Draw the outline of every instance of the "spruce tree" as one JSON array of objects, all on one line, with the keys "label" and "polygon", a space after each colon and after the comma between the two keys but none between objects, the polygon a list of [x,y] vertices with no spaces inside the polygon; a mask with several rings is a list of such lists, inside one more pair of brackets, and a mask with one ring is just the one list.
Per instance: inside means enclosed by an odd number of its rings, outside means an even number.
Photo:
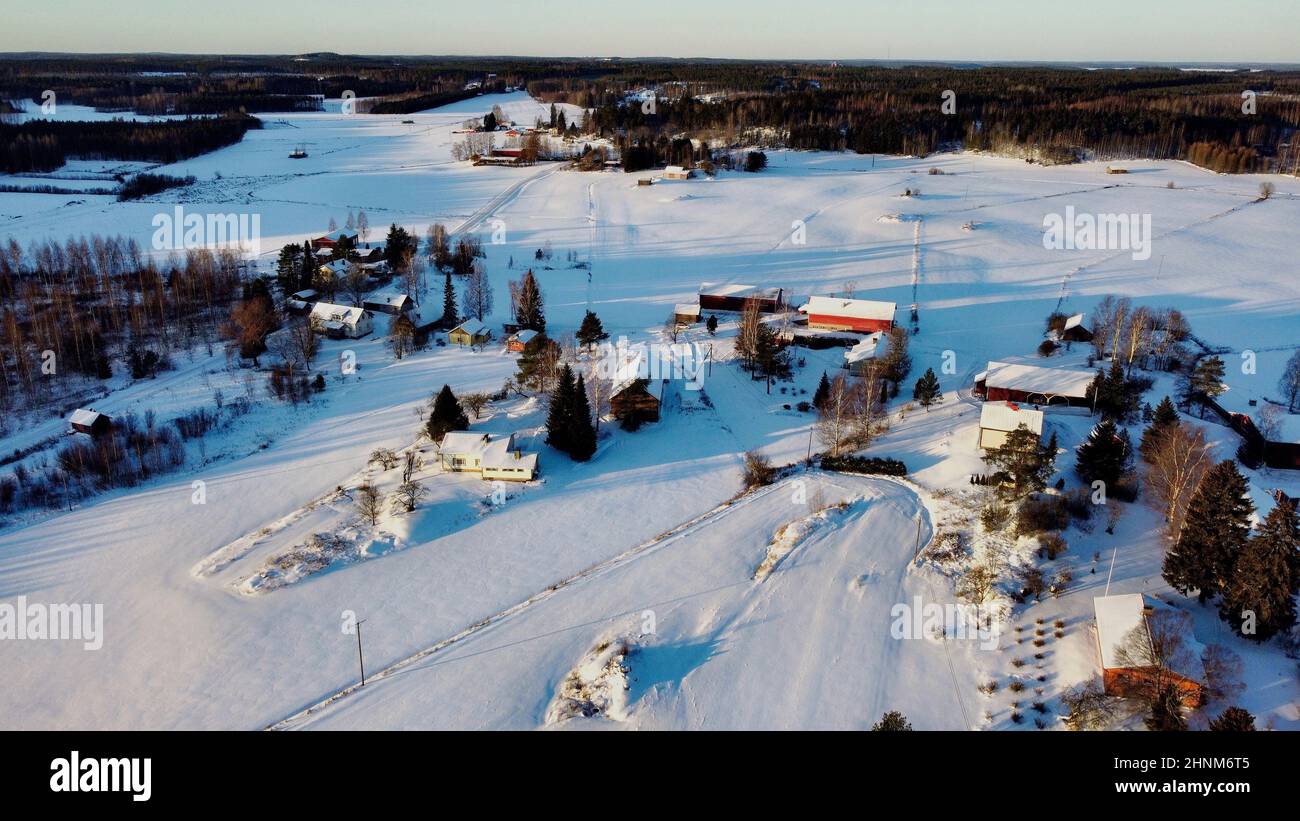
[{"label": "spruce tree", "polygon": [[311,247],[310,242],[304,242],[301,267],[299,279],[298,290],[311,288],[316,276],[318,267],[315,256]]},{"label": "spruce tree", "polygon": [[431,440],[438,442],[450,431],[466,430],[469,426],[468,418],[463,409],[448,385],[444,384],[436,398],[425,429]]},{"label": "spruce tree", "polygon": [[456,303],[456,294],[449,269],[445,274],[443,309],[441,323],[443,327],[454,328],[458,318]]},{"label": "spruce tree", "polygon": [[1255,731],[1255,717],[1244,708],[1234,706],[1226,708],[1221,715],[1209,722],[1210,731],[1227,732],[1236,732]]},{"label": "spruce tree", "polygon": [[1245,546],[1249,535],[1250,519],[1254,506],[1247,496],[1248,484],[1232,460],[1225,460],[1208,471],[1190,500],[1186,517],[1176,542],[1166,553],[1162,573],[1164,580],[1185,595],[1196,589],[1199,602],[1203,603],[1225,591],[1235,561]]},{"label": "spruce tree", "polygon": [[1278,633],[1288,631],[1296,622],[1295,594],[1300,591],[1300,580],[1296,576],[1296,558],[1300,545],[1300,527],[1294,505],[1280,502],[1269,514],[1236,560],[1220,606],[1220,617],[1244,637],[1256,641],[1265,641]]},{"label": "spruce tree", "polygon": [[575,461],[585,461],[591,458],[597,447],[596,433],[593,426],[590,406],[587,395],[584,377],[579,374],[572,402],[571,417],[569,421],[569,454]]},{"label": "spruce tree", "polygon": [[1183,714],[1179,691],[1172,685],[1166,685],[1155,697],[1151,705],[1151,712],[1144,721],[1147,728],[1152,731],[1187,731],[1187,723]]},{"label": "spruce tree", "polygon": [[587,310],[576,336],[577,340],[585,346],[589,347],[608,338],[609,334],[604,331],[601,321],[594,312]]},{"label": "spruce tree", "polygon": [[518,293],[516,307],[516,323],[523,329],[532,329],[540,333],[545,331],[544,303],[540,287],[532,270],[528,269],[523,276],[518,286]]},{"label": "spruce tree", "polygon": [[1179,423],[1179,417],[1177,411],[1169,397],[1165,396],[1158,405],[1155,410],[1150,424],[1144,431],[1138,448],[1144,460],[1150,462],[1160,436],[1168,430],[1171,426]]},{"label": "spruce tree", "polygon": [[813,397],[812,403],[815,408],[820,410],[823,406],[830,393],[830,383],[828,379],[827,373],[823,371],[820,381]]},{"label": "spruce tree", "polygon": [[572,370],[567,363],[563,368],[557,385],[551,396],[546,426],[548,434],[545,441],[558,450],[571,453],[573,445],[572,440],[573,425],[572,421],[576,403],[576,386]]},{"label": "spruce tree", "polygon": [[1132,448],[1126,431],[1119,430],[1113,420],[1105,419],[1090,432],[1087,439],[1076,450],[1076,471],[1080,477],[1089,483],[1099,480],[1104,482],[1108,488],[1113,488],[1121,478],[1132,470]]},{"label": "spruce tree", "polygon": [[1022,423],[1013,431],[1008,434],[1001,446],[985,451],[984,460],[1006,474],[1012,485],[1011,493],[1016,498],[1021,498],[1031,493],[1045,490],[1047,480],[1055,473],[1056,446],[1054,434],[1047,446],[1042,445],[1040,434],[1035,433]]},{"label": "spruce tree", "polygon": [[940,398],[941,392],[939,382],[932,368],[928,368],[924,375],[917,381],[914,389],[913,398],[921,404],[926,409]]}]

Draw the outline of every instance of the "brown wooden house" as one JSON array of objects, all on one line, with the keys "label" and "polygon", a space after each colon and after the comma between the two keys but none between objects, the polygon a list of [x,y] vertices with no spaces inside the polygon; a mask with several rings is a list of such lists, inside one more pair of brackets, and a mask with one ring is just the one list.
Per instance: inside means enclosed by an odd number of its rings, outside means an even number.
[{"label": "brown wooden house", "polygon": [[93,436],[98,436],[109,432],[112,427],[112,419],[108,415],[89,409],[77,409],[71,416],[69,422],[73,431]]},{"label": "brown wooden house", "polygon": [[621,385],[616,385],[610,400],[611,415],[621,422],[654,422],[659,420],[663,380],[636,379]]}]

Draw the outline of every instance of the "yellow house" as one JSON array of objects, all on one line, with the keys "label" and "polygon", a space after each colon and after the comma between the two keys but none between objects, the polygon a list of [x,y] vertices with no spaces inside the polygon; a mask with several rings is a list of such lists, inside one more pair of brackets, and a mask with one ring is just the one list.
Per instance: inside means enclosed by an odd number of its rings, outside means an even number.
[{"label": "yellow house", "polygon": [[478,472],[483,480],[530,481],[537,475],[538,459],[537,453],[525,453],[514,443],[514,435],[498,436],[474,432],[450,432],[444,435],[440,448],[441,465],[446,470],[460,472]]},{"label": "yellow house", "polygon": [[448,339],[452,344],[469,347],[483,345],[490,341],[492,335],[490,330],[485,323],[477,320],[470,320],[459,325],[448,333]]}]

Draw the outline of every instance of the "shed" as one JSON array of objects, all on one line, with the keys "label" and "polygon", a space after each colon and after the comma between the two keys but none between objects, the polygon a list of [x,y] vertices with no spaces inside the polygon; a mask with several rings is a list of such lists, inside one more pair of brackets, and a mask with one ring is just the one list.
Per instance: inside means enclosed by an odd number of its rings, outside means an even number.
[{"label": "shed", "polygon": [[78,409],[73,412],[69,419],[70,426],[74,432],[78,432],[93,436],[97,436],[108,432],[112,426],[112,419],[107,415],[86,407],[86,409]]},{"label": "shed", "polygon": [[998,448],[1004,444],[1008,435],[1022,425],[1041,438],[1043,423],[1043,411],[1024,408],[1013,402],[986,402],[981,409],[979,440],[979,448],[984,449]]},{"label": "shed", "polygon": [[469,347],[485,344],[491,339],[492,333],[486,324],[478,320],[469,320],[458,325],[449,332],[448,339],[453,344]]}]

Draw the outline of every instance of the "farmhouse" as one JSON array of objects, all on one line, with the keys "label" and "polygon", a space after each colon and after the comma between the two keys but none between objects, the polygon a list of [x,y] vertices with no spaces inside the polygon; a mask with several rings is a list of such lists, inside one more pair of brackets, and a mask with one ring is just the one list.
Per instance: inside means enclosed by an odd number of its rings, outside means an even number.
[{"label": "farmhouse", "polygon": [[1094,335],[1084,324],[1084,314],[1079,313],[1066,318],[1057,336],[1060,342],[1080,342],[1084,343],[1091,342]]},{"label": "farmhouse", "polygon": [[529,481],[536,477],[537,469],[537,453],[526,454],[516,447],[513,434],[494,437],[488,434],[471,432],[450,432],[445,435],[440,446],[440,463],[445,470],[460,472],[477,472],[484,480],[493,479],[511,481]]},{"label": "farmhouse", "polygon": [[317,248],[335,248],[340,242],[344,242],[355,245],[358,234],[354,231],[336,230],[324,235],[316,238],[311,241],[313,246]]},{"label": "farmhouse", "polygon": [[985,450],[1002,446],[1005,442],[1008,435],[1022,425],[1041,438],[1043,423],[1043,411],[1023,408],[1013,402],[986,402],[981,409],[979,440],[979,447]]},{"label": "farmhouse", "polygon": [[312,306],[309,320],[313,329],[331,338],[359,338],[373,332],[373,315],[362,308],[319,302]]},{"label": "farmhouse", "polygon": [[691,178],[691,171],[679,166],[668,166],[664,169],[663,178],[669,180],[686,180]]},{"label": "farmhouse", "polygon": [[654,422],[659,420],[661,400],[665,379],[638,379],[615,384],[610,400],[610,409],[612,417],[621,422],[630,422],[638,424],[642,422]]},{"label": "farmhouse", "polygon": [[751,285],[706,282],[701,284],[699,293],[698,304],[701,310],[742,312],[746,302],[751,299],[756,300],[760,311],[767,313],[775,313],[784,306],[783,288],[761,288]]},{"label": "farmhouse", "polygon": [[674,306],[674,320],[677,324],[686,325],[696,324],[699,321],[701,312],[699,304],[693,303],[680,303]]},{"label": "farmhouse", "polygon": [[452,329],[447,336],[452,344],[468,347],[486,344],[490,340],[492,335],[491,331],[486,324],[478,320],[468,320]]},{"label": "farmhouse", "polygon": [[389,292],[376,292],[364,297],[363,306],[367,310],[395,315],[409,311],[414,305],[413,300],[405,294]]},{"label": "farmhouse", "polygon": [[844,353],[845,362],[842,367],[857,375],[861,375],[866,363],[874,359],[883,336],[881,332],[876,332],[863,339]]},{"label": "farmhouse", "polygon": [[809,327],[838,331],[872,332],[879,331],[889,331],[893,326],[896,303],[879,301],[820,296],[814,296],[798,310],[807,315]]},{"label": "farmhouse", "polygon": [[537,331],[530,329],[524,329],[509,335],[507,339],[507,350],[514,352],[522,352],[528,344],[538,335]]},{"label": "farmhouse", "polygon": [[974,394],[989,401],[1009,401],[1051,405],[1084,406],[1088,404],[1087,391],[1096,375],[1091,371],[1071,368],[1053,368],[1024,364],[990,361],[986,370],[975,376]]},{"label": "farmhouse", "polygon": [[[1125,698],[1151,683],[1156,672],[1155,666],[1133,666],[1133,658],[1126,658],[1120,649],[1135,642],[1151,642],[1146,618],[1152,611],[1141,594],[1119,595],[1094,597],[1094,606],[1097,636],[1105,693]],[[1202,687],[1199,682],[1178,672],[1166,671],[1185,706],[1192,708],[1201,705]]]},{"label": "farmhouse", "polygon": [[73,412],[69,419],[70,426],[73,431],[95,436],[108,432],[112,426],[112,419],[107,415],[88,408],[86,409],[78,409]]}]

